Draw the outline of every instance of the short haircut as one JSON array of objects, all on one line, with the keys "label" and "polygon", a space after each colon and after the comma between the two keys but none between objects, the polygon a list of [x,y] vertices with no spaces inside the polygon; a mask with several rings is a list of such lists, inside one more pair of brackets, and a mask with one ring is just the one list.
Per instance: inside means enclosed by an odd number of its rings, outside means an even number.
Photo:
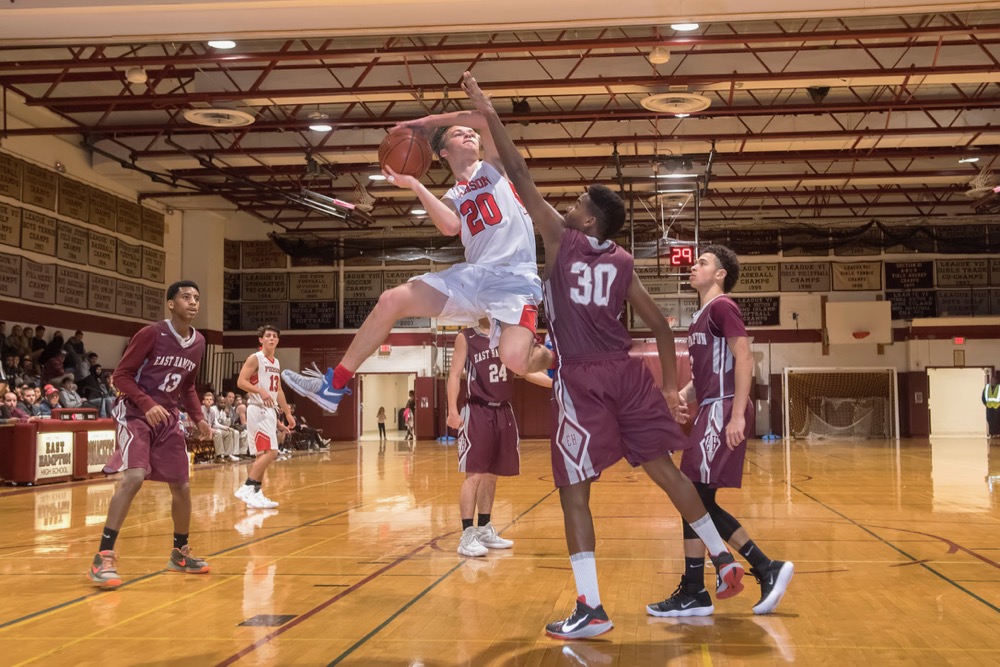
[{"label": "short haircut", "polygon": [[731,292],[739,278],[740,272],[740,265],[738,257],[735,252],[727,247],[720,244],[712,244],[702,249],[702,254],[709,253],[715,256],[720,267],[726,271],[726,276],[723,283],[723,291],[727,293]]},{"label": "short haircut", "polygon": [[36,333],[40,330],[44,332],[45,328],[43,325],[36,325],[35,329]]},{"label": "short haircut", "polygon": [[624,224],[626,215],[624,202],[620,196],[608,187],[600,184],[592,184],[587,189],[591,211],[597,220],[597,228],[602,241],[613,237],[620,231]]},{"label": "short haircut", "polygon": [[189,287],[193,288],[200,293],[200,289],[194,281],[188,280],[182,280],[174,283],[169,286],[166,292],[166,300],[169,301],[174,299],[182,288]]},{"label": "short haircut", "polygon": [[445,140],[445,136],[450,128],[451,126],[437,127],[432,135],[431,144],[433,153],[440,159],[442,159],[441,152],[444,148]]},{"label": "short haircut", "polygon": [[84,334],[85,333],[81,330],[77,330],[75,333],[76,336],[83,336]]},{"label": "short haircut", "polygon": [[281,336],[281,331],[277,326],[270,324],[266,324],[259,327],[257,332],[258,338],[263,338],[267,331],[273,331],[276,335]]}]

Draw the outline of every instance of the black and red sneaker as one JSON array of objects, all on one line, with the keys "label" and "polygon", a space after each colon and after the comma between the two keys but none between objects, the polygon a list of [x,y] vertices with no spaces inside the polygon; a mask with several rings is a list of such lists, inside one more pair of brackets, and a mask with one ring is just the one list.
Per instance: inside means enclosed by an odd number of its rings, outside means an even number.
[{"label": "black and red sneaker", "polygon": [[546,634],[557,639],[575,639],[593,637],[609,631],[613,628],[613,624],[609,619],[602,605],[592,608],[587,605],[584,596],[579,596],[575,610],[568,618],[550,623],[546,627]]}]

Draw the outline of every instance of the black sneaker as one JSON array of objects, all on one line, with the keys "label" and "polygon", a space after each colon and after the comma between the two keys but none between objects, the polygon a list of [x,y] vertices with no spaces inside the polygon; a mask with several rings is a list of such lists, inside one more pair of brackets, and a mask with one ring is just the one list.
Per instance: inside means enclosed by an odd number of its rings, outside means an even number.
[{"label": "black sneaker", "polygon": [[647,605],[646,609],[648,614],[657,617],[678,617],[707,616],[715,612],[711,597],[703,585],[695,584],[690,584],[682,580],[672,595],[663,601]]},{"label": "black sneaker", "polygon": [[768,614],[776,609],[786,591],[794,573],[794,563],[774,560],[761,572],[751,567],[750,572],[761,586],[761,598],[753,608],[754,615]]},{"label": "black sneaker", "polygon": [[569,617],[563,620],[550,623],[546,626],[546,634],[557,639],[573,639],[597,636],[611,630],[613,626],[601,604],[596,608],[592,608],[586,605],[584,596],[580,596],[574,611]]},{"label": "black sneaker", "polygon": [[741,581],[745,572],[742,566],[736,562],[731,553],[725,551],[711,558],[717,574],[717,585],[716,594],[719,599],[727,599],[741,593],[744,587]]}]

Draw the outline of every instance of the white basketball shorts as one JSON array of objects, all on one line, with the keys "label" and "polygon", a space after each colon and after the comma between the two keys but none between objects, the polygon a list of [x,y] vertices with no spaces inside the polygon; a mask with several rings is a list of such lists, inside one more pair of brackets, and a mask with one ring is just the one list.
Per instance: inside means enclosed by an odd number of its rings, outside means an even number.
[{"label": "white basketball shorts", "polygon": [[275,450],[279,448],[277,437],[277,414],[275,409],[249,404],[247,408],[247,434],[248,442],[254,445],[258,453],[271,449]]}]

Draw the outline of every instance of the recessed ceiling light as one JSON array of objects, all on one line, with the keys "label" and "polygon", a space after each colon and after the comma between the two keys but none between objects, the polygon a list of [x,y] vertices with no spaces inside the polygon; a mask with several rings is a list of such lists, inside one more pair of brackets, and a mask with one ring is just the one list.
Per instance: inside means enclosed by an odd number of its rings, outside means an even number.
[{"label": "recessed ceiling light", "polygon": [[208,46],[217,49],[221,49],[226,50],[231,49],[236,47],[236,42],[231,40],[213,40],[207,42]]},{"label": "recessed ceiling light", "polygon": [[369,180],[374,181],[382,181],[386,180],[386,176],[382,174],[370,174],[368,177]]},{"label": "recessed ceiling light", "polygon": [[698,23],[677,23],[669,25],[672,30],[679,31],[683,32],[696,30],[700,27]]},{"label": "recessed ceiling light", "polygon": [[423,209],[417,208],[415,208],[410,211],[411,214],[420,216],[421,215],[426,215],[427,211]]},{"label": "recessed ceiling light", "polygon": [[959,160],[959,163],[974,163],[979,161],[979,157],[967,157]]},{"label": "recessed ceiling light", "polygon": [[676,118],[685,118],[690,116],[690,114],[688,113],[676,113],[678,114],[674,114]]}]

